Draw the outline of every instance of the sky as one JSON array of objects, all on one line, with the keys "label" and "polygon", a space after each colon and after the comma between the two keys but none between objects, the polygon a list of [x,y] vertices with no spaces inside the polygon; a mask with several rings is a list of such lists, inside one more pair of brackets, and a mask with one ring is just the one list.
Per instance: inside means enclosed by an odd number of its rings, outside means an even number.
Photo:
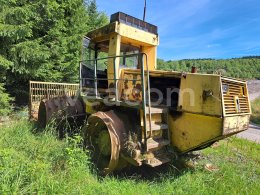
[{"label": "sky", "polygon": [[[147,8],[146,21],[159,27],[160,44],[158,48],[158,57],[165,60],[191,59],[204,58],[213,58],[220,59],[233,58],[245,56],[260,55],[260,0],[147,0]],[[114,13],[120,11],[138,18],[143,19],[143,14],[144,0],[97,0],[98,10],[104,12],[109,16]]]}]

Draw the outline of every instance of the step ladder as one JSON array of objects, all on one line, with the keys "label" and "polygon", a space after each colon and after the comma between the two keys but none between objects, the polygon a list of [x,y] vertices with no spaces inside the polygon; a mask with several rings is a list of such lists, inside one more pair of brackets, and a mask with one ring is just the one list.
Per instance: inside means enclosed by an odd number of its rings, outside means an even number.
[{"label": "step ladder", "polygon": [[[152,154],[152,157],[151,157],[145,161],[143,163],[149,166],[154,167],[161,165],[170,161],[170,159],[167,155],[166,149],[164,148],[170,144],[169,130],[168,123],[168,108],[164,107],[150,107],[146,107],[145,113],[144,111],[143,114],[146,114],[146,123],[145,125],[144,120],[145,119],[141,118],[141,125],[144,130],[143,133],[144,133],[143,137],[146,137],[146,152]],[[145,127],[146,124],[146,129]]]},{"label": "step ladder", "polygon": [[151,154],[152,158],[147,158],[143,163],[153,167],[158,166],[165,163],[171,161],[167,156],[167,150],[165,153],[166,146],[170,144],[169,132],[168,123],[168,108],[156,107],[151,107],[150,87],[150,83],[149,68],[148,63],[146,63],[146,69],[144,66],[144,61],[148,62],[148,57],[146,53],[142,53],[141,75],[142,93],[141,124],[143,131],[142,140],[145,146],[145,154]]}]

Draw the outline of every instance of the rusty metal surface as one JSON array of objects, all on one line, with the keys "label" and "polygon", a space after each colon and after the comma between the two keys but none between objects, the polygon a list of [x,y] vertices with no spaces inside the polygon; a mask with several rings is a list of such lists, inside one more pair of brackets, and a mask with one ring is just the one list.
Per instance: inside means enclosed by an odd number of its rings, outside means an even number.
[{"label": "rusty metal surface", "polygon": [[[119,165],[119,155],[124,145],[124,138],[126,134],[126,131],[124,123],[114,111],[109,111],[107,112],[98,112],[92,115],[88,118],[88,124],[91,124],[98,123],[99,119],[103,120],[102,121],[106,126],[110,136],[111,146],[111,153],[110,160],[107,166],[102,171],[104,175],[108,174],[113,171],[116,170]],[[94,128],[88,128],[90,129],[86,129],[85,135],[87,136],[91,136],[98,128],[92,129]],[[103,125],[101,124],[96,124],[96,126]]]},{"label": "rusty metal surface", "polygon": [[132,16],[126,14],[121,12],[117,12],[117,13],[112,14],[110,19],[110,23],[117,22],[117,21],[134,27],[139,29],[144,30],[151,33],[158,35],[158,27],[152,24],[148,23],[143,20],[141,20]]},{"label": "rusty metal surface", "polygon": [[92,41],[99,42],[107,40],[109,40],[109,35],[112,35],[110,34],[115,33],[115,30],[117,26],[117,23],[113,23],[109,24],[105,26],[98,29],[96,29],[90,32],[88,32],[86,36],[90,38]]},{"label": "rusty metal surface", "polygon": [[65,96],[61,97],[57,97],[47,100],[49,99],[43,99],[40,104],[39,108],[38,117],[38,121],[40,125],[40,126],[45,127],[50,120],[55,117],[57,118],[68,117],[73,117],[85,115],[85,111],[83,102],[79,99],[75,100],[73,100],[69,97]]}]

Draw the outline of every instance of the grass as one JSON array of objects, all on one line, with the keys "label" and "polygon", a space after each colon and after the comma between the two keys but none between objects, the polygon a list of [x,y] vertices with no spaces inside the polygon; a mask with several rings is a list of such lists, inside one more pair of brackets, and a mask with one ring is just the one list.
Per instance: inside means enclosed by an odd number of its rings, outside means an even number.
[{"label": "grass", "polygon": [[252,111],[251,121],[256,124],[259,124],[260,126],[260,98],[258,98],[251,103]]},{"label": "grass", "polygon": [[[209,148],[199,152],[199,156],[189,156],[190,160],[184,164],[192,168],[181,169],[177,164],[173,164],[156,169],[140,168],[136,168],[103,178],[99,177],[95,172],[87,154],[79,147],[80,137],[69,138],[62,140],[58,140],[54,134],[48,131],[37,133],[33,124],[30,123],[25,120],[19,120],[0,127],[0,194],[110,194],[259,194],[260,190],[260,145],[236,138],[231,138],[219,142],[217,147]],[[210,172],[203,167],[209,163],[213,164],[219,170]]]}]

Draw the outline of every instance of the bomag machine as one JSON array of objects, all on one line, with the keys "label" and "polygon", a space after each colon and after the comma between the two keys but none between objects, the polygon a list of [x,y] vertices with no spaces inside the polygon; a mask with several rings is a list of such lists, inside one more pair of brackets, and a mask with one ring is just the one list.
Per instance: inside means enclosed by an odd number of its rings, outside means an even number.
[{"label": "bomag machine", "polygon": [[31,117],[38,118],[39,123],[45,126],[57,112],[62,111],[69,118],[79,118],[85,121],[81,131],[86,148],[90,151],[92,158],[99,170],[105,174],[118,170],[130,165],[137,166],[145,165],[155,167],[167,163],[177,154],[183,154],[208,147],[215,142],[248,129],[251,111],[246,81],[213,74],[200,74],[193,70],[189,73],[182,72],[157,70],[157,48],[159,41],[157,27],[153,25],[123,13],[119,12],[112,15],[109,24],[105,26],[87,33],[83,39],[82,54],[79,71],[80,77],[79,84],[30,82],[31,106]]}]

